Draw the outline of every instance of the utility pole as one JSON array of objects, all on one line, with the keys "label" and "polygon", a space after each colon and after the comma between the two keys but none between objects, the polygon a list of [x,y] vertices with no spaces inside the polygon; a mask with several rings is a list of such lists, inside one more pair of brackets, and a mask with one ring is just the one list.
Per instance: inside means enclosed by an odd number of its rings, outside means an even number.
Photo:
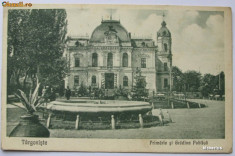
[{"label": "utility pole", "polygon": [[172,91],[172,64],[170,62],[170,71],[169,75],[170,79],[170,94]]},{"label": "utility pole", "polygon": [[219,75],[219,91],[221,89],[220,78],[220,72]]},{"label": "utility pole", "polygon": [[221,79],[220,74],[220,65],[218,66],[219,72],[219,91],[221,89],[221,85],[220,80]]},{"label": "utility pole", "polygon": [[112,20],[112,10],[111,8],[110,20]]}]

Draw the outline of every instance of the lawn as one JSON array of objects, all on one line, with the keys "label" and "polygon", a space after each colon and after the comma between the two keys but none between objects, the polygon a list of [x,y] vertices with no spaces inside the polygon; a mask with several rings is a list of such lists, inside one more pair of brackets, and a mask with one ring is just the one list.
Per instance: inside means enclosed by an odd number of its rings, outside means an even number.
[{"label": "lawn", "polygon": [[[51,137],[68,138],[106,138],[129,139],[217,139],[221,139],[225,137],[225,101],[216,101],[202,100],[196,99],[198,100],[191,100],[194,102],[199,102],[208,106],[204,108],[199,108],[189,109],[185,108],[179,109],[163,109],[164,116],[168,110],[172,118],[173,122],[163,126],[158,126],[149,128],[137,129],[129,129],[107,130],[75,130],[71,129],[67,130],[63,129],[50,129]],[[21,115],[25,113],[17,108],[8,108],[7,113],[7,119],[8,123],[7,128],[7,134],[11,133],[10,132],[18,122],[20,114]],[[153,115],[158,115],[159,109],[153,110]],[[46,121],[41,121],[44,123]]]}]

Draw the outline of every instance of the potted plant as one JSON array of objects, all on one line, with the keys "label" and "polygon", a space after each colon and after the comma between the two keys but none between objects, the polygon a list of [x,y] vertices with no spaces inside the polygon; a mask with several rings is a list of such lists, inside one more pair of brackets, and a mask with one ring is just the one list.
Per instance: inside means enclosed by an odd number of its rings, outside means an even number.
[{"label": "potted plant", "polygon": [[12,137],[49,137],[50,135],[50,133],[48,129],[39,122],[39,120],[38,115],[33,114],[37,111],[37,108],[43,103],[39,100],[42,99],[38,97],[38,93],[40,84],[38,82],[37,85],[34,91],[33,90],[33,94],[31,90],[28,97],[27,96],[22,90],[18,89],[16,94],[14,95],[17,97],[18,97],[22,104],[23,105],[16,104],[12,104],[19,107],[23,109],[28,113],[20,117],[20,121],[18,125],[13,129],[9,136]]}]

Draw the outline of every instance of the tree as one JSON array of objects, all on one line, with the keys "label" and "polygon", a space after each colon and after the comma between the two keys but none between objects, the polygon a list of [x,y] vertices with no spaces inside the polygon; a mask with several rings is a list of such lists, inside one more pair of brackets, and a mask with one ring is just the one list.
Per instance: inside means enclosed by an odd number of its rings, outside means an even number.
[{"label": "tree", "polygon": [[216,85],[216,77],[214,75],[210,74],[205,74],[202,79],[201,84],[200,90],[203,96],[207,97],[209,94],[213,94],[213,90],[215,89]]},{"label": "tree", "polygon": [[127,89],[123,88],[120,84],[120,86],[116,88],[115,89],[115,90],[114,96],[118,97],[116,96],[122,96],[127,98],[129,93]]},{"label": "tree", "polygon": [[133,86],[132,93],[133,93],[132,95],[132,99],[137,100],[143,100],[143,98],[147,98],[148,96],[148,90],[146,88],[147,83],[146,82],[145,77],[141,75],[141,71],[137,69],[135,79],[134,77],[135,81],[135,85]]},{"label": "tree", "polygon": [[224,95],[225,93],[225,75],[223,71],[221,72],[217,75],[213,75],[208,73],[201,76],[201,73],[198,72],[193,70],[189,71],[183,73],[178,67],[174,66],[173,65],[172,70],[173,86],[173,90],[177,91],[178,92],[186,91],[191,92],[195,92],[200,91],[201,93],[204,97],[208,97],[209,93],[210,94],[216,95],[214,94]]},{"label": "tree", "polygon": [[220,94],[221,95],[225,95],[225,75],[223,71],[219,73],[221,74],[218,75],[218,81],[221,81],[217,83],[221,86],[219,86],[220,92],[219,90]]},{"label": "tree", "polygon": [[[23,73],[27,73],[28,71],[28,66],[26,63],[26,59],[25,55],[27,54],[24,47],[25,43],[24,37],[25,38],[27,34],[27,29],[30,11],[31,10],[25,10],[21,9],[19,10],[9,10],[8,18],[8,22],[7,43],[7,76],[8,92],[12,89],[21,88],[20,83],[20,77],[22,77]],[[10,85],[10,81],[12,81],[13,85]]]},{"label": "tree", "polygon": [[[21,9],[23,10],[9,10],[8,21],[8,85],[13,76],[18,87],[25,89],[26,85],[26,81],[31,82],[35,87],[35,80],[38,76],[39,81],[44,85],[58,86],[62,81],[65,76],[66,72],[66,60],[62,57],[65,46],[66,39],[67,27],[66,11],[63,9],[37,9],[27,10]],[[20,83],[20,81],[23,77],[23,82]]]},{"label": "tree", "polygon": [[201,78],[201,73],[200,73],[196,71],[193,70],[185,72],[183,78],[183,83],[184,81],[186,91],[191,92],[197,92],[200,86]]},{"label": "tree", "polygon": [[201,73],[198,72],[193,70],[187,71],[183,73],[178,67],[174,66],[173,65],[172,70],[173,86],[173,90],[177,91],[178,92],[188,91],[193,92],[197,92],[200,86],[201,80]]},{"label": "tree", "polygon": [[200,92],[201,92],[203,96],[207,97],[210,94],[215,94],[224,95],[225,93],[225,79],[224,79],[225,77],[224,72],[221,72],[217,75],[207,74],[206,73],[203,77],[201,81],[201,83]]},{"label": "tree", "polygon": [[174,66],[172,68],[172,72],[173,86],[173,90],[174,90],[178,92],[182,92],[184,87],[183,77],[184,75],[183,73],[178,67]]}]

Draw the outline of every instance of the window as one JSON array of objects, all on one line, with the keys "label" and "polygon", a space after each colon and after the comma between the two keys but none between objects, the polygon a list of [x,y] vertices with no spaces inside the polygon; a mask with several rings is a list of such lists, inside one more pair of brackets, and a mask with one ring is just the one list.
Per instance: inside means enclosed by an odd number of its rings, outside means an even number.
[{"label": "window", "polygon": [[76,47],[78,47],[80,43],[77,41],[75,43]]},{"label": "window", "polygon": [[122,63],[123,67],[128,67],[128,54],[126,53],[123,54]]},{"label": "window", "polygon": [[164,45],[164,49],[166,53],[168,50],[167,44],[165,42]]},{"label": "window", "polygon": [[92,84],[96,84],[96,76],[92,76]]},{"label": "window", "polygon": [[146,58],[141,58],[141,68],[146,68]]},{"label": "window", "polygon": [[164,71],[168,71],[168,68],[167,63],[164,63]]},{"label": "window", "polygon": [[113,67],[113,54],[112,53],[108,53],[107,64],[108,67]]},{"label": "window", "polygon": [[92,67],[97,67],[98,65],[98,57],[97,53],[93,53],[92,56]]},{"label": "window", "polygon": [[168,86],[168,79],[166,77],[164,80],[164,88],[167,88]]},{"label": "window", "polygon": [[79,67],[80,65],[80,58],[75,58],[75,67]]},{"label": "window", "polygon": [[163,31],[163,36],[167,35],[166,34],[166,31]]},{"label": "window", "polygon": [[141,43],[142,47],[145,47],[147,45],[145,44],[147,43],[143,42]]},{"label": "window", "polygon": [[128,86],[128,78],[129,77],[125,76],[123,78],[123,86]]},{"label": "window", "polygon": [[79,85],[79,76],[74,76],[74,85],[77,86]]}]

